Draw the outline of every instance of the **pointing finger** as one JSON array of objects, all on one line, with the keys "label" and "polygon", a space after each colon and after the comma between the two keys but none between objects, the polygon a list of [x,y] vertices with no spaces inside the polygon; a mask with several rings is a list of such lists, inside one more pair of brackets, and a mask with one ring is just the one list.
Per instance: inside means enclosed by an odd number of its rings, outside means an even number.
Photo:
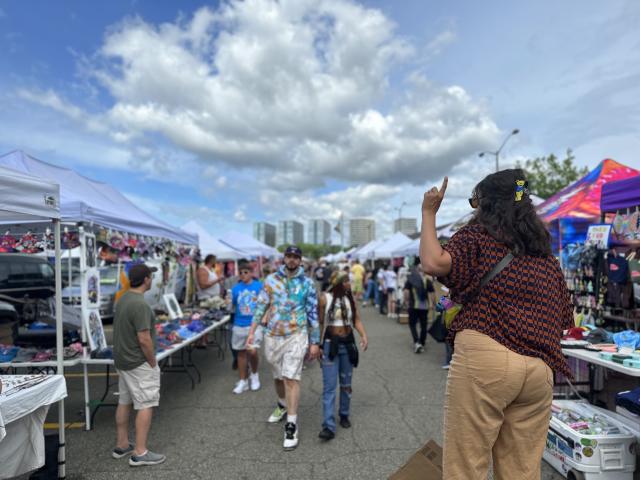
[{"label": "pointing finger", "polygon": [[448,178],[449,177],[445,176],[441,187],[440,192],[441,196],[444,196],[445,193],[448,185]]}]

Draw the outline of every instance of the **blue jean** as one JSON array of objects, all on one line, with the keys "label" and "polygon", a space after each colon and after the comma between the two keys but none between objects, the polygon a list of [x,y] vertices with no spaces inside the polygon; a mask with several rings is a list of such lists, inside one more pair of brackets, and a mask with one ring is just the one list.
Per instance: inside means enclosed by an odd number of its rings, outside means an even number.
[{"label": "blue jean", "polygon": [[[366,291],[364,297],[364,302],[368,302],[373,299],[377,298],[376,291],[377,293],[377,286],[375,282],[376,281],[370,280],[367,282],[367,286]],[[377,300],[376,303],[377,305]]]},{"label": "blue jean", "polygon": [[335,410],[337,382],[339,378],[340,388],[340,395],[339,416],[349,416],[352,392],[351,387],[353,367],[349,359],[346,347],[340,344],[336,357],[332,360],[329,359],[331,340],[326,339],[323,345],[322,369],[323,373],[323,391],[322,395],[323,413],[323,428],[327,428],[335,433],[336,429]]}]

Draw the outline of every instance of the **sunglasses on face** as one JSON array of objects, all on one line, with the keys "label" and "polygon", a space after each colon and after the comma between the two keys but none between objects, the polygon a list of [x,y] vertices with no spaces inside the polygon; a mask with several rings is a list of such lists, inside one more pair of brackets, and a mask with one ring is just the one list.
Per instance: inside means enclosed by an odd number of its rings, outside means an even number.
[{"label": "sunglasses on face", "polygon": [[250,271],[240,271],[240,275],[247,275],[251,273]]}]

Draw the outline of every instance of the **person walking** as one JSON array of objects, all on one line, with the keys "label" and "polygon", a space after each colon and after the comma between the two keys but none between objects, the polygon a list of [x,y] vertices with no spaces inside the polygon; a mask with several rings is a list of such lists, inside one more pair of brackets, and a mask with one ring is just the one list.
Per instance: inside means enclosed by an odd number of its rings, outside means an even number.
[{"label": "person walking", "polygon": [[389,264],[383,274],[384,278],[384,285],[386,293],[387,303],[387,313],[388,317],[393,317],[396,312],[396,290],[398,285],[397,282],[398,277],[396,269],[390,264]]},{"label": "person walking", "polygon": [[378,287],[378,306],[380,315],[385,315],[388,313],[387,306],[388,308],[387,299],[387,292],[385,284],[385,271],[387,267],[385,266],[379,268],[376,275],[376,279]]},{"label": "person walking", "polygon": [[319,321],[322,334],[322,357],[321,362],[323,374],[323,391],[322,395],[323,413],[323,425],[318,437],[327,441],[333,439],[336,433],[335,408],[338,379],[340,384],[339,414],[341,428],[351,428],[350,415],[350,409],[352,393],[352,376],[353,368],[358,366],[358,352],[353,331],[357,330],[360,336],[360,346],[362,351],[366,351],[368,344],[368,339],[357,308],[357,303],[352,294],[349,276],[344,273],[335,272],[332,276],[330,290],[321,295],[319,305]]},{"label": "person walking", "polygon": [[355,259],[353,264],[350,269],[352,276],[353,282],[352,289],[352,293],[357,303],[358,302],[362,302],[362,298],[364,290],[364,285],[365,269],[360,263],[358,259]]},{"label": "person walking", "polygon": [[[262,288],[262,283],[253,278],[251,266],[247,263],[239,264],[240,282],[235,285],[232,290],[232,305],[234,309],[234,320],[231,340],[232,348],[238,352],[237,362],[238,362],[239,379],[232,393],[241,394],[249,390],[256,391],[261,388],[258,371],[258,353],[256,348],[247,349],[247,341],[259,294]],[[262,329],[258,329],[254,339],[258,344],[262,339]],[[250,375],[247,371],[250,366]]]},{"label": "person walking", "polygon": [[[414,353],[418,354],[424,351],[427,334],[428,315],[431,307],[435,305],[435,291],[433,283],[429,277],[418,264],[413,268],[404,285],[403,291],[404,295],[404,304],[408,307],[409,325],[414,345]],[[420,332],[418,333],[418,324],[420,324]]]},{"label": "person walking", "polygon": [[573,305],[559,263],[552,254],[550,236],[536,212],[530,197],[524,172],[518,168],[490,174],[476,186],[469,201],[476,212],[469,224],[458,231],[443,250],[436,236],[436,215],[444,197],[448,181],[446,177],[440,189],[434,188],[425,193],[423,198],[420,255],[423,268],[451,289],[451,300],[464,305],[450,326],[449,339],[455,346],[449,372],[445,403],[443,478],[450,480],[486,480],[492,458],[494,479],[540,480],[540,463],[545,446],[551,410],[554,371],[572,376],[560,345],[562,331],[573,326]]},{"label": "person walking", "polygon": [[312,280],[304,275],[304,271],[301,266],[302,252],[297,246],[291,245],[285,250],[284,264],[279,270],[268,277],[259,296],[247,342],[248,347],[253,344],[256,330],[261,323],[266,322],[264,344],[265,358],[272,367],[278,402],[276,408],[268,420],[269,423],[277,423],[286,417],[283,447],[286,451],[295,449],[299,443],[297,413],[300,395],[300,383],[303,364],[307,351],[309,360],[313,360],[319,357],[320,330],[318,320],[318,302],[316,290]]},{"label": "person walking", "polygon": [[[156,341],[155,318],[153,312],[144,299],[144,293],[151,288],[152,274],[157,268],[151,268],[144,264],[139,264],[131,267],[128,274],[130,287],[118,301],[116,305],[113,326],[113,354],[115,367],[119,377],[119,399],[116,411],[116,430],[117,434],[116,445],[112,452],[112,457],[117,459],[129,456],[129,465],[136,467],[163,463],[166,459],[165,455],[152,452],[147,447],[148,436],[151,425],[153,412],[152,408],[158,406],[160,395],[160,370],[156,360]],[[130,416],[132,408],[136,410],[135,427],[135,445],[130,444],[128,434]]]}]

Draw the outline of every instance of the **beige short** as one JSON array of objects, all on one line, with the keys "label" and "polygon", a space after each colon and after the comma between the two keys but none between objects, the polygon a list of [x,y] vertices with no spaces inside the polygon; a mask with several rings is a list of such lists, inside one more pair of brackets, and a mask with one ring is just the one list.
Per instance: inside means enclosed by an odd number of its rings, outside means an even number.
[{"label": "beige short", "polygon": [[264,342],[264,347],[265,357],[268,363],[272,366],[273,376],[276,379],[285,379],[300,380],[301,376],[304,359],[308,348],[308,335],[304,332],[299,332],[286,337],[265,335]]},{"label": "beige short", "polygon": [[141,365],[131,370],[117,370],[119,377],[119,404],[128,405],[133,404],[135,411],[158,406],[160,397],[160,369],[157,365],[154,369],[146,362]]}]

